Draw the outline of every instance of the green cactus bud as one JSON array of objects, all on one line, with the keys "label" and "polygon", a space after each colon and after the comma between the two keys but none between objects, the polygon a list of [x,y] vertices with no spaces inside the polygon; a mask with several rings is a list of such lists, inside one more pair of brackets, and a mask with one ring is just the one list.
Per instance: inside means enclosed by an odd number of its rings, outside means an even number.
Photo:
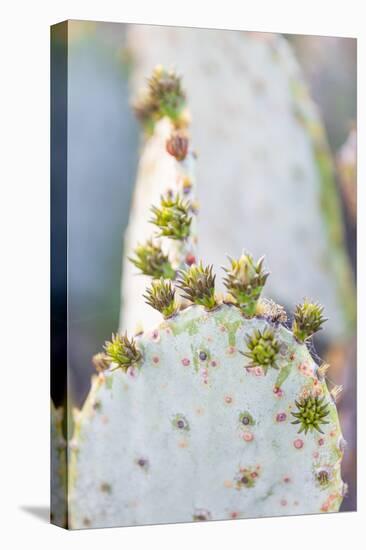
[{"label": "green cactus bud", "polygon": [[238,306],[247,317],[251,317],[255,316],[257,303],[269,273],[263,270],[263,265],[264,257],[260,258],[256,264],[250,254],[244,254],[237,260],[230,258],[231,265],[230,268],[223,268],[227,274],[223,282]]},{"label": "green cactus bud", "polygon": [[151,239],[147,241],[145,245],[138,245],[134,252],[136,256],[128,259],[144,274],[153,277],[154,279],[158,279],[162,277],[166,279],[174,279],[176,274],[170,263],[167,255],[163,251],[160,244],[155,244]]},{"label": "green cactus bud", "polygon": [[149,90],[151,102],[155,107],[156,116],[159,118],[165,116],[169,117],[173,121],[177,120],[182,112],[186,104],[186,96],[181,85],[181,78],[173,71],[168,71],[159,66],[154,69],[151,77],[148,81]]},{"label": "green cactus bud", "polygon": [[266,374],[269,367],[277,369],[276,361],[280,346],[275,337],[273,330],[271,328],[267,328],[263,331],[258,329],[254,330],[252,334],[246,336],[247,345],[250,351],[248,352],[239,352],[243,355],[251,360],[249,367],[261,366]]},{"label": "green cactus bud", "polygon": [[112,363],[114,363],[118,366],[115,368],[120,368],[125,371],[131,366],[139,362],[142,357],[141,352],[137,348],[134,339],[129,339],[126,334],[112,334],[112,340],[106,342],[104,347],[106,354],[106,358]]},{"label": "green cactus bud", "polygon": [[191,223],[192,219],[189,215],[189,204],[183,201],[178,194],[175,197],[168,194],[161,197],[160,208],[153,206],[151,210],[154,216],[150,221],[160,229],[159,236],[163,236],[178,240],[184,240],[189,236]]},{"label": "green cactus bud", "polygon": [[299,402],[295,401],[298,411],[290,413],[297,419],[291,423],[294,424],[301,424],[298,434],[304,431],[306,435],[310,429],[310,431],[316,430],[321,433],[323,432],[319,425],[330,423],[324,419],[329,415],[328,403],[324,403],[324,395],[320,400],[318,396],[315,397],[309,396]]},{"label": "green cactus bud", "polygon": [[202,262],[198,265],[193,265],[185,271],[180,271],[180,278],[178,282],[178,286],[184,293],[183,297],[193,303],[204,306],[207,310],[211,310],[218,306],[215,296],[215,276],[212,272],[213,266],[211,265],[204,268]]},{"label": "green cactus bud", "polygon": [[162,314],[166,319],[178,312],[179,308],[175,300],[175,291],[170,281],[165,281],[162,279],[153,281],[150,288],[148,288],[144,297],[146,299],[146,303],[155,309],[162,313]]},{"label": "green cactus bud", "polygon": [[181,78],[173,71],[168,71],[158,65],[154,70],[148,82],[148,86],[134,103],[133,108],[136,116],[143,126],[146,134],[152,134],[157,121],[164,117],[168,117],[176,128],[185,127],[188,122],[186,119],[186,96],[181,84]]},{"label": "green cactus bud", "polygon": [[303,304],[297,304],[294,315],[294,320],[292,326],[292,330],[295,337],[299,342],[304,342],[312,336],[317,331],[321,330],[322,326],[321,326],[327,319],[323,315],[323,306],[317,303],[313,303],[305,300]]}]

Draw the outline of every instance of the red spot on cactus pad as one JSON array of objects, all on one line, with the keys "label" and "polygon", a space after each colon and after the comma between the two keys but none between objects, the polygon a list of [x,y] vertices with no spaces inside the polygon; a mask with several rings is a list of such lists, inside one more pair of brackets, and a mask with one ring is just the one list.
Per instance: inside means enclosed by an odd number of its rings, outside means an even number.
[{"label": "red spot on cactus pad", "polygon": [[149,466],[149,462],[148,459],[142,457],[137,460],[136,459],[136,464],[141,468],[145,470],[148,470]]},{"label": "red spot on cactus pad", "polygon": [[303,447],[304,443],[301,439],[296,439],[293,443],[294,447],[297,449],[301,449]]},{"label": "red spot on cactus pad", "polygon": [[137,377],[138,373],[137,369],[135,367],[131,366],[129,366],[126,372],[129,377],[132,378],[132,379]]},{"label": "red spot on cactus pad", "polygon": [[151,333],[151,339],[156,342],[160,340],[160,338],[159,331],[157,330],[153,330]]},{"label": "red spot on cactus pad", "polygon": [[276,386],[273,389],[273,393],[277,396],[275,397],[279,397],[279,398],[283,396],[284,394],[283,390],[280,387]]}]

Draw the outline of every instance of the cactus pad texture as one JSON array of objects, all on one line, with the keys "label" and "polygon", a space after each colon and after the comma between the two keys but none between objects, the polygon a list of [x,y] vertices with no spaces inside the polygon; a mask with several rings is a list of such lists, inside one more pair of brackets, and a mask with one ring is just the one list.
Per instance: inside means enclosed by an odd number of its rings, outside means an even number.
[{"label": "cactus pad texture", "polygon": [[344,446],[335,404],[322,372],[312,358],[306,344],[299,342],[287,327],[264,316],[245,317],[239,307],[221,302],[213,311],[195,304],[183,309],[151,330],[135,338],[134,347],[141,356],[127,368],[125,363],[112,362],[109,368],[94,377],[90,393],[81,412],[75,411],[75,442],[71,454],[69,514],[71,528],[97,527],[269,516],[338,511],[345,490],[340,467]]}]

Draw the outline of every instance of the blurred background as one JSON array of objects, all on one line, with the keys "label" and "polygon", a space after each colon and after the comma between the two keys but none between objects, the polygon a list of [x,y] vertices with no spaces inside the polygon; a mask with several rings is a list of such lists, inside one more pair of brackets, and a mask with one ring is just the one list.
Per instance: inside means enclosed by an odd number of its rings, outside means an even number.
[{"label": "blurred background", "polygon": [[[349,485],[349,493],[342,506],[343,511],[356,508],[356,328],[355,322],[356,218],[356,39],[268,34],[71,21],[68,27],[68,116],[69,354],[68,363],[72,401],[79,407],[87,395],[93,370],[91,358],[118,327],[120,315],[123,237],[128,221],[141,144],[140,129],[131,109],[131,100],[155,65],[160,63],[174,66],[182,76],[192,113],[192,136],[198,151],[198,192],[201,205],[199,235],[205,260],[216,264],[216,248],[223,262],[224,253],[239,254],[239,242],[256,256],[266,254],[273,275],[268,294],[290,309],[306,295],[325,304],[329,324],[315,343],[318,354],[331,363],[330,380],[345,387],[339,403],[342,426],[348,445],[343,466],[343,477]],[[245,198],[241,208],[235,206],[239,191]],[[228,220],[239,223],[231,233],[228,229]]]}]

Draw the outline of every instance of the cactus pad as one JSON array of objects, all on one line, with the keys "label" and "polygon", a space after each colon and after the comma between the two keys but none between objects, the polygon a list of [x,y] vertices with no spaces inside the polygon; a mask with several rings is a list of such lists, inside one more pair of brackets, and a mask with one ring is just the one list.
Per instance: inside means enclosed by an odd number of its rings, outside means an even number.
[{"label": "cactus pad", "polygon": [[[305,343],[300,343],[287,328],[264,317],[246,318],[237,306],[223,304],[209,312],[203,306],[193,305],[181,311],[149,332],[135,338],[135,345],[142,358],[126,369],[114,369],[114,365],[94,377],[91,391],[82,411],[75,413],[75,444],[72,451],[70,479],[71,490],[70,515],[72,528],[113,526],[284,515],[338,511],[345,488],[340,470],[344,444],[335,405],[322,375],[317,375],[317,368]],[[248,335],[272,335],[277,344],[276,369],[253,364],[253,359],[242,354],[250,353]],[[302,421],[307,418],[305,409],[320,421],[321,433],[316,429],[304,429],[298,433]]]}]

